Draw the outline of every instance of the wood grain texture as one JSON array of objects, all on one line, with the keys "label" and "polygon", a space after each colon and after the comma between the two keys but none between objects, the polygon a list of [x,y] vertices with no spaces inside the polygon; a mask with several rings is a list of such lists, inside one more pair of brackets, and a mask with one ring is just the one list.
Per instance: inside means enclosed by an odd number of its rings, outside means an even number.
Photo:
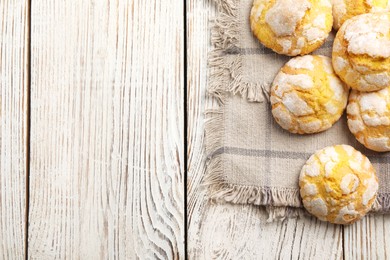
[{"label": "wood grain texture", "polygon": [[214,102],[205,95],[207,80],[207,55],[210,48],[210,34],[209,29],[210,21],[215,15],[215,7],[212,0],[187,0],[188,58],[188,148],[188,203],[187,207],[188,213],[188,254],[190,259],[291,259],[342,259],[342,228],[307,218],[299,219],[289,219],[282,223],[266,223],[267,212],[257,207],[225,204],[213,204],[208,201],[207,192],[202,185],[202,179],[205,173],[205,157],[203,151],[204,140],[203,135],[205,106],[215,106]]},{"label": "wood grain texture", "polygon": [[205,173],[205,166],[206,160],[203,147],[204,143],[204,115],[206,103],[211,107],[214,104],[212,99],[206,97],[207,74],[207,58],[208,52],[211,48],[209,28],[211,18],[215,16],[216,10],[212,0],[191,1],[187,0],[187,19],[186,23],[187,29],[187,53],[188,57],[187,62],[187,118],[188,122],[187,131],[187,153],[188,157],[187,166],[187,216],[188,238],[187,243],[189,259],[200,259],[202,247],[208,241],[202,241],[199,232],[204,223],[202,217],[209,206],[208,204],[206,191],[202,185],[202,179]]},{"label": "wood grain texture", "polygon": [[[187,193],[188,203],[188,217],[187,221],[190,225],[194,211],[199,211],[203,205],[204,198],[206,194],[204,189],[202,189],[201,183],[205,169],[205,156],[203,147],[204,141],[204,120],[205,106],[214,107],[219,106],[215,101],[210,98],[206,97],[207,73],[207,56],[211,46],[208,30],[210,19],[214,16],[216,11],[213,4],[213,0],[187,1],[187,44],[188,48],[187,77],[187,101],[188,107],[187,111],[188,129],[187,127],[188,135],[187,144],[188,163],[187,167],[188,171]],[[191,245],[191,238],[189,242]]]},{"label": "wood grain texture", "polygon": [[184,125],[183,2],[171,0],[150,2],[138,0],[94,1],[62,1],[34,0],[32,6],[32,42],[31,129],[31,173],[28,251],[31,259],[128,259],[142,258],[177,259],[184,257]]},{"label": "wood grain texture", "polygon": [[312,219],[304,218],[298,220],[294,219],[287,220],[282,223],[279,222],[267,223],[267,213],[262,209],[257,207],[237,205],[217,205],[209,205],[203,217],[203,224],[200,229],[199,234],[199,241],[203,242],[192,249],[191,253],[194,259],[342,259],[342,234],[339,227]]},{"label": "wood grain texture", "polygon": [[0,259],[23,259],[25,256],[25,233],[26,211],[26,179],[27,133],[27,102],[28,80],[28,61],[27,57],[28,53],[28,1],[22,0],[1,0],[0,3]]},{"label": "wood grain texture", "polygon": [[344,229],[344,245],[345,259],[390,259],[390,215],[369,215],[360,221],[350,226],[346,226]]}]

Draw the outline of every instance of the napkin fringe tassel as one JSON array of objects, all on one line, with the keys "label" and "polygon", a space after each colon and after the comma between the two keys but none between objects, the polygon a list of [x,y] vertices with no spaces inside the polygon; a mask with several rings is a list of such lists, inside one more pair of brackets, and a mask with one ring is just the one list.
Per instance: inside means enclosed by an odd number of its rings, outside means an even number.
[{"label": "napkin fringe tassel", "polygon": [[[205,131],[205,149],[208,156],[206,163],[206,173],[202,182],[204,186],[208,186],[209,196],[214,202],[228,202],[236,204],[249,204],[261,206],[265,206],[269,215],[268,221],[281,220],[288,218],[298,217],[302,215],[303,210],[293,207],[301,207],[301,202],[299,198],[299,189],[292,189],[276,187],[262,187],[246,185],[239,185],[228,183],[225,176],[223,166],[223,153],[216,153],[214,152],[223,147],[222,139],[224,130],[224,126],[223,122],[224,116],[222,107],[217,109],[211,109],[206,111]],[[286,207],[283,205],[289,205],[292,207]]]},{"label": "napkin fringe tassel", "polygon": [[209,72],[209,77],[210,81],[208,85],[208,93],[212,96],[218,99],[220,103],[224,103],[229,93],[235,94],[239,93],[243,97],[252,102],[264,102],[263,84],[245,82],[242,77],[243,73],[242,63],[243,55],[239,54],[238,37],[241,30],[238,25],[238,14],[237,1],[233,0],[216,0],[219,15],[214,21],[211,31],[211,42],[213,46],[213,50],[209,54],[208,60]]},{"label": "napkin fringe tassel", "polygon": [[287,219],[294,218],[298,218],[307,217],[310,215],[303,208],[287,207],[284,206],[282,207],[266,206],[266,210],[268,214],[268,217],[267,222],[270,223],[276,221],[283,221]]}]

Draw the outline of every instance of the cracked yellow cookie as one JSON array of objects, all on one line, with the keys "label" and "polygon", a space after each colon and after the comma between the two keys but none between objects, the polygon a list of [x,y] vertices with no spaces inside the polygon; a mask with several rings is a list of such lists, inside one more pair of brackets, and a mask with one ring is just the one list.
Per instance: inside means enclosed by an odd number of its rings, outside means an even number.
[{"label": "cracked yellow cookie", "polygon": [[254,0],[250,15],[250,23],[253,34],[267,47],[278,53],[293,56],[308,54],[321,46],[327,37],[332,28],[333,21],[332,12],[332,8],[330,0]]},{"label": "cracked yellow cookie", "polygon": [[370,0],[332,0],[333,8],[333,14],[334,22],[333,26],[337,31],[345,21],[355,16],[366,13],[381,11],[390,10],[390,0],[374,0],[376,1]]},{"label": "cracked yellow cookie", "polygon": [[337,76],[333,70],[330,58],[319,55],[307,55],[300,57],[296,57],[292,59],[283,66],[275,78],[271,88],[270,99],[272,107],[272,113],[277,123],[283,128],[293,133],[304,134],[309,134],[323,131],[331,127],[341,116],[347,104],[349,89]]},{"label": "cracked yellow cookie", "polygon": [[350,130],[355,136],[357,140],[369,149],[380,152],[390,151],[390,87],[378,91],[369,93],[353,90],[350,95],[347,110],[348,126]]},{"label": "cracked yellow cookie", "polygon": [[336,224],[350,224],[362,218],[366,213],[370,211],[376,198],[378,187],[378,181],[375,170],[370,162],[368,158],[352,147],[347,145],[337,145],[335,146],[327,147],[314,153],[308,160],[301,170],[299,181],[300,193],[302,198],[303,204],[307,211],[321,220],[330,222]]},{"label": "cracked yellow cookie", "polygon": [[372,13],[356,16],[346,21],[338,32],[334,41],[332,58],[333,66],[336,72],[344,82],[354,89],[367,92],[376,91],[390,86],[390,12]]}]

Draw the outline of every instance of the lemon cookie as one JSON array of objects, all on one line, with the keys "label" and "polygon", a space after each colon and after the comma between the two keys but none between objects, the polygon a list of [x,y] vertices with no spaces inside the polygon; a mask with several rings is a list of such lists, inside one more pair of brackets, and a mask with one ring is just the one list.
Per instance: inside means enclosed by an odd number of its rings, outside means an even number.
[{"label": "lemon cookie", "polygon": [[330,0],[254,0],[250,15],[250,20],[251,28],[254,34],[266,47],[270,48],[279,54],[283,54],[291,56],[302,55],[312,52],[322,45],[331,30],[333,21],[332,12],[332,8]]},{"label": "lemon cookie", "polygon": [[337,146],[328,147],[318,151],[310,157],[302,169],[300,174],[299,181],[300,192],[303,202],[303,204],[307,211],[321,220],[337,224],[347,224],[352,223],[362,218],[371,208],[376,198],[378,187],[378,180],[374,169],[368,158],[352,147],[347,145],[335,145]]},{"label": "lemon cookie", "polygon": [[376,1],[370,0],[333,0],[333,12],[334,24],[333,26],[337,31],[345,21],[355,16],[366,13],[386,10],[390,9],[390,0],[374,0]]},{"label": "lemon cookie", "polygon": [[323,56],[305,55],[307,56],[297,57],[292,59],[283,66],[275,78],[271,88],[270,99],[272,107],[272,114],[279,125],[283,128],[293,133],[304,134],[315,133],[323,131],[329,128],[340,118],[346,106],[349,92],[348,88],[337,76],[334,72],[332,67],[330,58]]},{"label": "lemon cookie", "polygon": [[334,42],[332,59],[334,68],[336,72],[344,82],[354,89],[367,92],[379,90],[390,86],[390,13],[370,13],[353,17],[345,22],[338,32]]},{"label": "lemon cookie", "polygon": [[390,87],[389,87],[379,91],[368,93],[364,92],[360,92],[353,90],[349,98],[349,103],[347,107],[348,124],[350,131],[354,134],[358,141],[368,148],[375,151],[382,152],[390,151]]}]

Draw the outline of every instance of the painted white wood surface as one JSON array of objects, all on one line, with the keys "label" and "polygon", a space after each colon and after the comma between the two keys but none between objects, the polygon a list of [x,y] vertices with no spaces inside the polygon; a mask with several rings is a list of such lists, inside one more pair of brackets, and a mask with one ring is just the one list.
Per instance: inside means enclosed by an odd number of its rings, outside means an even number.
[{"label": "painted white wood surface", "polygon": [[350,226],[344,228],[344,249],[345,259],[390,259],[390,215],[369,215],[361,221]]},{"label": "painted white wood surface", "polygon": [[[29,246],[28,250],[30,259],[51,259],[55,258],[84,259],[104,258],[121,259],[140,257],[175,259],[184,258],[184,128],[183,3],[171,0],[153,3],[142,1],[55,1],[32,0],[32,9],[31,156]],[[209,24],[216,11],[212,0],[187,0],[188,88],[188,166],[188,255],[190,259],[268,259],[272,258],[315,259],[350,259],[390,259],[390,216],[371,216],[345,229],[311,219],[289,220],[283,223],[266,223],[266,213],[261,209],[249,206],[211,204],[201,183],[204,174],[203,135],[204,106],[216,106],[205,94],[207,79],[207,54],[210,49]],[[0,259],[23,259],[25,250],[27,98],[28,1],[0,0],[0,231]]]},{"label": "painted white wood surface", "polygon": [[1,0],[0,3],[0,259],[23,259],[25,255],[25,232],[26,210],[26,179],[27,133],[27,111],[28,65],[27,53],[28,39],[28,1],[24,0]]},{"label": "painted white wood surface", "polygon": [[289,219],[282,223],[266,223],[267,215],[264,210],[256,207],[237,205],[213,205],[207,204],[204,214],[200,216],[202,224],[197,232],[192,235],[198,243],[192,243],[189,253],[192,259],[342,259],[342,234],[339,227],[312,219],[303,218],[298,220],[294,219]]},{"label": "painted white wood surface", "polygon": [[108,1],[78,0],[62,1],[32,0],[32,20],[31,145],[31,173],[28,251],[30,259],[130,259],[141,258],[176,259],[184,257],[184,68],[183,2],[172,0],[159,1],[127,0]]}]

